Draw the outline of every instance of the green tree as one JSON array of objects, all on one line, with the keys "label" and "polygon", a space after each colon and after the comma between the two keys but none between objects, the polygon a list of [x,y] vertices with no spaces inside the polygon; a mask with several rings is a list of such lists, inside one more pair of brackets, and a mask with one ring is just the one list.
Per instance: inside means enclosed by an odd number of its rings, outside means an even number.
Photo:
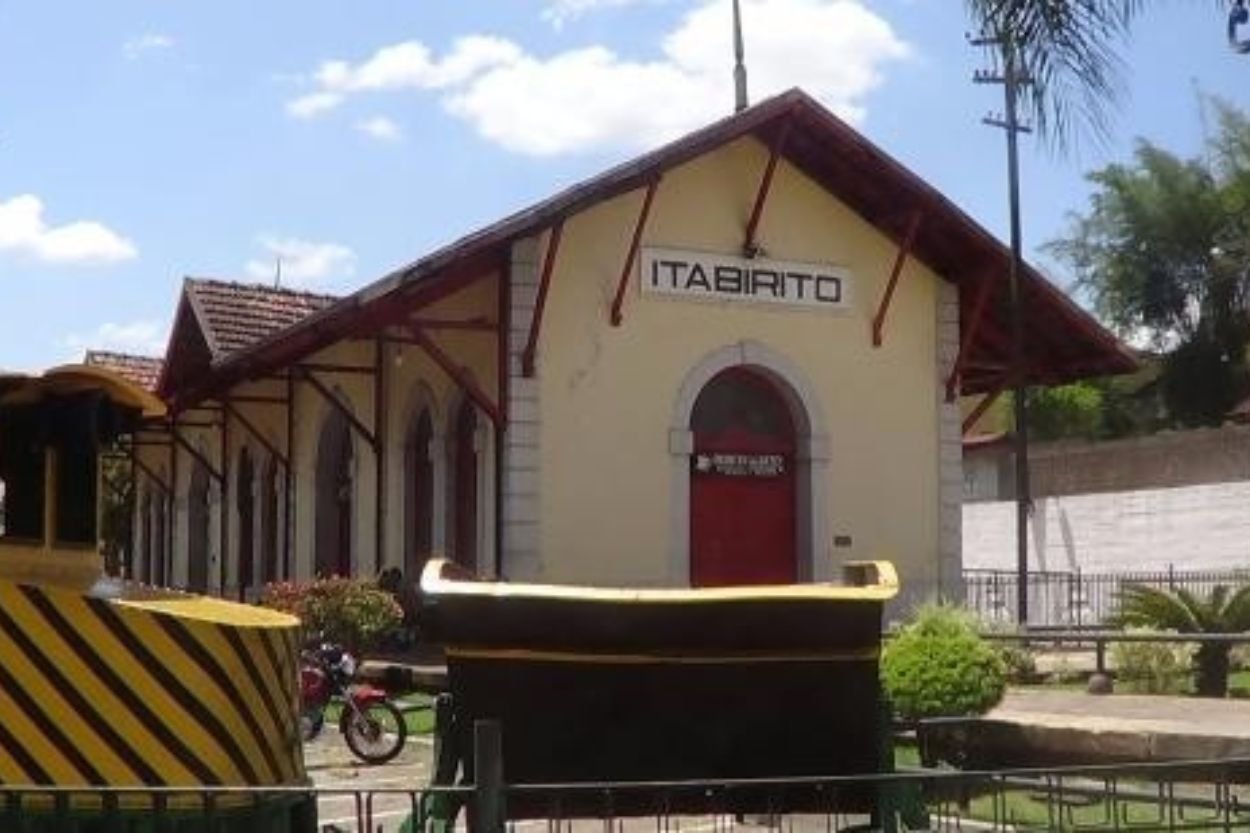
[{"label": "green tree", "polygon": [[[1129,584],[1122,589],[1117,624],[1123,627],[1145,627],[1157,630],[1169,630],[1184,634],[1240,633],[1250,631],[1250,584],[1233,589],[1223,585],[1216,586],[1209,597],[1201,598],[1182,588],[1168,590],[1140,584]],[[1195,689],[1200,697],[1226,697],[1232,644],[1203,643],[1194,654],[1196,676]]]},{"label": "green tree", "polygon": [[1093,439],[1103,434],[1103,392],[1096,386],[1086,381],[1052,388],[1031,388],[1028,393],[1030,430],[1032,438],[1042,441],[1073,438]]},{"label": "green tree", "polygon": [[1067,237],[1049,244],[1048,251],[1072,268],[1080,287],[1089,293],[1099,314],[1121,332],[1163,353],[1160,391],[1172,421],[1181,425],[1219,424],[1244,391],[1250,326],[1247,304],[1250,293],[1250,143],[1250,123],[1243,114],[1217,103],[1221,118],[1213,162],[1181,159],[1147,142],[1140,143],[1131,164],[1113,164],[1088,176],[1095,187],[1087,214],[1076,217]]}]

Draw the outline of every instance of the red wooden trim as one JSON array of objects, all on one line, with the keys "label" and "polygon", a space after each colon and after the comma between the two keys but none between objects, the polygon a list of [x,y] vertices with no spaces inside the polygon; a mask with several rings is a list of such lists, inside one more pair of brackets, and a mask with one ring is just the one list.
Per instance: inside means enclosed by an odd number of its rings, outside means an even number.
[{"label": "red wooden trim", "polygon": [[231,402],[226,404],[225,409],[227,416],[238,421],[251,436],[266,449],[266,451],[276,459],[285,467],[289,465],[289,461],[285,455],[258,430],[254,424],[238,410],[234,403],[239,401],[232,397]]},{"label": "red wooden trim", "polygon": [[948,402],[952,401],[956,398],[958,382],[971,347],[977,336],[983,316],[991,291],[996,283],[991,273],[986,273],[980,283],[971,318],[963,332],[963,338],[953,367],[946,383],[945,395]]},{"label": "red wooden trim", "polygon": [[914,211],[911,216],[904,238],[900,246],[885,290],[876,315],[873,320],[872,341],[874,347],[880,347],[883,342],[883,331],[887,313],[891,303],[901,272],[910,253],[923,216],[920,211]]},{"label": "red wooden trim", "polygon": [[563,221],[561,218],[552,228],[547,246],[544,263],[526,347],[522,356],[522,372],[525,377],[532,377],[535,369],[534,363],[547,295],[562,236]]},{"label": "red wooden trim", "polygon": [[415,340],[439,366],[464,392],[473,402],[489,416],[496,427],[501,427],[503,423],[502,413],[499,408],[464,370],[455,364],[449,356],[424,332],[414,327],[412,331]]},{"label": "red wooden trim", "polygon": [[657,176],[648,183],[643,202],[633,235],[631,243],[621,275],[611,309],[610,322],[612,326],[620,326],[622,319],[622,309],[626,288],[638,255],[642,236],[647,222],[656,191],[661,178]]},{"label": "red wooden trim", "polygon": [[213,466],[205,456],[185,439],[178,431],[178,426],[174,426],[171,430],[172,436],[175,444],[183,449],[194,459],[202,465],[213,479],[220,485],[224,485],[224,474]]},{"label": "red wooden trim", "polygon": [[754,257],[759,249],[756,238],[764,207],[771,188],[778,160],[783,150],[789,134],[792,122],[788,118],[782,125],[771,147],[768,161],[758,189],[756,197],[744,236],[743,251],[749,257]]},{"label": "red wooden trim", "polygon": [[424,330],[451,330],[496,332],[499,328],[499,324],[484,317],[478,317],[473,319],[463,320],[419,319],[412,319],[410,323]]},{"label": "red wooden trim", "polygon": [[984,414],[994,403],[1005,390],[1006,385],[1005,380],[996,389],[984,395],[972,412],[964,419],[961,428],[961,434],[966,435],[976,424]]},{"label": "red wooden trim", "polygon": [[368,443],[376,453],[378,446],[377,437],[338,399],[328,387],[309,370],[303,369],[302,375],[305,381],[309,382],[318,393],[349,422],[349,423]]},{"label": "red wooden trim", "polygon": [[298,370],[303,372],[334,373],[350,373],[366,375],[372,375],[376,372],[376,368],[369,366],[315,363],[300,363],[293,366]]}]

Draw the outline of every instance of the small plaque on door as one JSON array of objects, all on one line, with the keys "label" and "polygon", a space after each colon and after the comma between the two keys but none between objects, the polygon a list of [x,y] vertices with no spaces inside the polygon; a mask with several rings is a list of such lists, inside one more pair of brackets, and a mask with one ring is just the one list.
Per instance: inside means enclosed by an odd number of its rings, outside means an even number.
[{"label": "small plaque on door", "polygon": [[695,454],[692,459],[693,470],[698,474],[714,474],[735,477],[754,477],[763,478],[780,476],[785,473],[785,456],[777,454],[748,454],[715,453],[711,454]]}]

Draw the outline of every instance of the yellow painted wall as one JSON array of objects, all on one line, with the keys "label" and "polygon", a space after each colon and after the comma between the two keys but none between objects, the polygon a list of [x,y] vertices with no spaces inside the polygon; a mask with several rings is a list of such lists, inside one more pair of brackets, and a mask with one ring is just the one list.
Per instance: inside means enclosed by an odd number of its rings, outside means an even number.
[{"label": "yellow painted wall", "polygon": [[[938,542],[936,314],[938,277],[912,260],[904,271],[890,311],[884,347],[872,348],[869,325],[897,253],[898,246],[784,161],[779,166],[758,236],[769,258],[841,264],[852,272],[853,309],[844,314],[738,303],[698,302],[640,293],[636,273],[627,294],[622,327],[611,328],[606,319],[642,197],[641,191],[601,204],[567,221],[546,311],[540,352],[542,576],[552,581],[621,584],[680,584],[688,580],[670,565],[670,511],[673,504],[668,433],[678,391],[686,374],[710,352],[744,340],[756,340],[797,365],[814,389],[828,424],[814,428],[827,434],[831,453],[825,505],[831,535],[852,535],[853,547],[834,550],[831,539],[817,542],[818,561],[889,558],[899,564],[904,580],[935,580]],[[744,139],[667,174],[659,188],[643,244],[736,255],[768,151],[754,139]]]}]

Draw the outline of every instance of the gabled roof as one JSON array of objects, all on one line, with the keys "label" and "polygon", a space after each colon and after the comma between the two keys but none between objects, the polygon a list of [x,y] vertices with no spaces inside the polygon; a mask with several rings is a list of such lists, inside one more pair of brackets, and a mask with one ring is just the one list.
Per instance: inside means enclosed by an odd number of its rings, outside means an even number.
[{"label": "gabled roof", "polygon": [[333,304],[337,297],[279,287],[202,278],[186,278],[167,354],[168,370],[161,376],[160,391],[167,395],[187,377],[189,371],[203,370],[296,324],[310,315]]},{"label": "gabled roof", "polygon": [[83,361],[85,365],[102,368],[112,372],[128,380],[150,392],[155,391],[163,366],[163,360],[156,357],[144,356],[101,350],[87,350]]},{"label": "gabled roof", "polygon": [[[694,132],[667,145],[574,186],[431,253],[245,349],[215,360],[213,377],[177,395],[189,402],[256,372],[279,367],[362,329],[392,320],[440,293],[440,285],[462,282],[467,274],[503,267],[511,242],[537,233],[593,205],[645,186],[668,170],[745,136],[753,136],[770,146],[785,131],[783,157],[888,236],[902,242],[913,213],[923,216],[911,252],[947,280],[961,286],[961,323],[967,328],[981,280],[993,280],[998,286],[985,305],[984,320],[972,345],[960,392],[968,394],[992,390],[1000,384],[1007,365],[1009,322],[1004,298],[1011,251],[945,197],[800,90],[791,90]],[[1055,384],[1086,377],[1131,372],[1136,361],[1114,336],[1030,266],[1021,278],[1029,376],[1033,383]]]}]

